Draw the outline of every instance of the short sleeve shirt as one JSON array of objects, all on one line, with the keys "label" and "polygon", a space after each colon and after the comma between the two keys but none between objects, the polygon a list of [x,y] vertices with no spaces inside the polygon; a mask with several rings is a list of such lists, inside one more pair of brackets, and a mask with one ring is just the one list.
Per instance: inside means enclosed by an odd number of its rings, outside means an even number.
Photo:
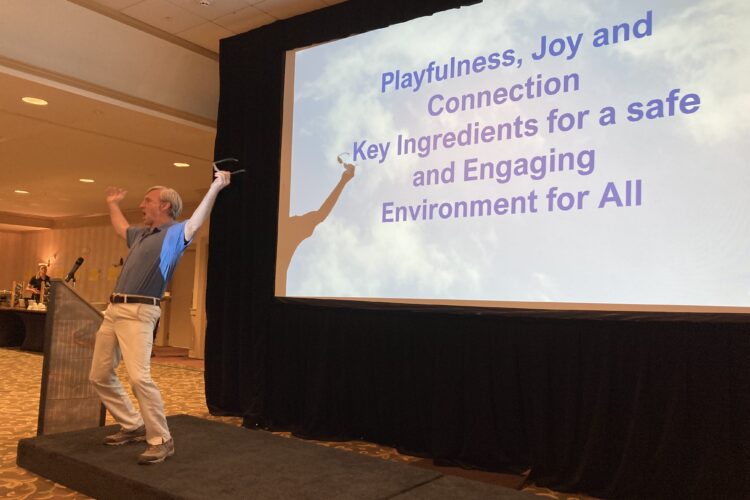
[{"label": "short sleeve shirt", "polygon": [[156,228],[142,227],[128,227],[126,234],[129,252],[120,275],[114,289],[115,293],[139,295],[161,298],[174,272],[175,268],[185,249],[191,242],[185,240],[185,221],[179,222],[172,221]]},{"label": "short sleeve shirt", "polygon": [[37,289],[41,288],[41,283],[44,282],[46,286],[50,286],[50,280],[49,276],[45,276],[45,279],[40,279],[35,275],[31,277],[28,284]]}]

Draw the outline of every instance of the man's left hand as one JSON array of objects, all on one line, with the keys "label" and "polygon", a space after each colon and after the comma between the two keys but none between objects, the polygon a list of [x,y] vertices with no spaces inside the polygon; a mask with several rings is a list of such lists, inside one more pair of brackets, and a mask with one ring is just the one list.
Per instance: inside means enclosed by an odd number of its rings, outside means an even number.
[{"label": "man's left hand", "polygon": [[231,172],[219,170],[215,167],[213,168],[215,169],[214,178],[211,187],[220,190],[224,188],[230,184],[231,180]]}]

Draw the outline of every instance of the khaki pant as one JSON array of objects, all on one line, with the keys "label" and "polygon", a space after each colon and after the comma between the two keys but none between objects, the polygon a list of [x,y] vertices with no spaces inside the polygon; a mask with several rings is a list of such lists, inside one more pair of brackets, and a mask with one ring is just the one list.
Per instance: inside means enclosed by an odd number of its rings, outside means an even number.
[{"label": "khaki pant", "polygon": [[[109,305],[105,313],[103,322],[97,334],[89,379],[93,384],[101,400],[107,409],[124,430],[131,431],[145,424],[147,440],[149,444],[160,444],[170,439],[170,435],[165,416],[161,395],[150,374],[150,358],[153,341],[153,332],[161,311],[158,305],[123,303]],[[141,413],[135,410],[115,371],[121,360],[124,361],[133,392],[137,398]]]}]

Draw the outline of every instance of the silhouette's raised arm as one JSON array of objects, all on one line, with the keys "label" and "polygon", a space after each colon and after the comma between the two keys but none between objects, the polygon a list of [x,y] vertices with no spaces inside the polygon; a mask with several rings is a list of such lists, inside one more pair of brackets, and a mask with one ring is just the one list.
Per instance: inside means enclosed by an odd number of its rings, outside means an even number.
[{"label": "silhouette's raised arm", "polygon": [[[337,184],[318,210],[316,212],[315,225],[317,225],[328,217],[339,198],[345,186],[355,175],[355,166],[351,164],[344,164],[345,171],[342,173],[341,178]],[[311,235],[314,227],[309,232]]]},{"label": "silhouette's raised arm", "polygon": [[288,217],[279,221],[280,227],[279,236],[284,238],[279,240],[277,257],[278,261],[276,280],[277,293],[284,295],[286,291],[286,274],[292,257],[296,249],[302,241],[311,236],[315,228],[328,217],[339,198],[345,186],[355,176],[355,165],[342,163],[345,169],[339,181],[317,211],[311,211],[303,215]]}]

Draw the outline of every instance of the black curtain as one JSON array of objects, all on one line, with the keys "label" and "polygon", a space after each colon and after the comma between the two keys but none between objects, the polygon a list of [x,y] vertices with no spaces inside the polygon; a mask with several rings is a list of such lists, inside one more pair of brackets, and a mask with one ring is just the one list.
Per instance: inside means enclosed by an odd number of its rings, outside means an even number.
[{"label": "black curtain", "polygon": [[473,2],[453,0],[422,2],[351,0],[345,3],[261,28],[221,42],[221,89],[216,158],[237,157],[245,170],[219,198],[212,214],[207,302],[206,391],[208,407],[213,414],[243,416],[246,425],[291,430],[298,436],[321,439],[365,439],[447,463],[493,470],[518,470],[531,467],[531,477],[537,484],[605,497],[670,498],[750,498],[750,339],[744,322],[677,320],[618,321],[609,319],[527,317],[474,310],[466,311],[348,304],[282,302],[273,298],[285,51],[382,27]]}]

